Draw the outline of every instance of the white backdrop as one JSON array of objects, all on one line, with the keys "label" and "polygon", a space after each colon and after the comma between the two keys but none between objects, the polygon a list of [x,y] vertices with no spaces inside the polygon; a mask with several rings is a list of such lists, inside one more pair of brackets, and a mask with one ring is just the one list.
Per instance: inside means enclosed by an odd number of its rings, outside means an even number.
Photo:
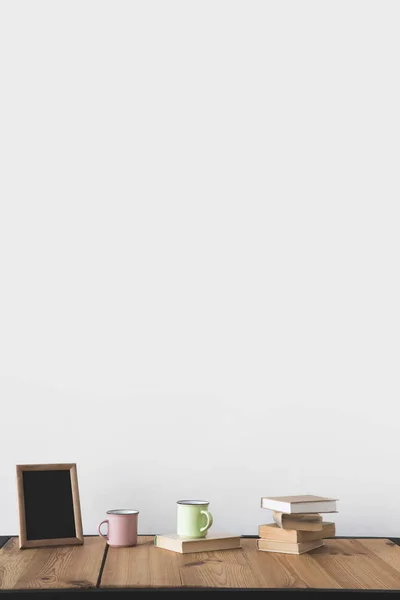
[{"label": "white backdrop", "polygon": [[107,508],[139,508],[139,532],[164,532],[175,528],[175,501],[182,498],[209,499],[216,529],[252,535],[271,515],[259,507],[261,495],[308,493],[338,496],[337,534],[400,536],[399,433],[400,286],[399,183],[400,93],[398,72],[400,4],[394,0],[268,1],[201,0],[197,1],[3,0],[0,5],[0,266],[0,441],[0,534],[17,533],[16,463],[77,462],[85,534],[94,533]]}]

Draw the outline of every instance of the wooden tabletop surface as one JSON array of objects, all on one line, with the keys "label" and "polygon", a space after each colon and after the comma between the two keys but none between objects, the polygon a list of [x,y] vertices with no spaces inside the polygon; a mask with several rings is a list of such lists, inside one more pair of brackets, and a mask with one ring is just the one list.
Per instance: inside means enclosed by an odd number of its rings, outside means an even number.
[{"label": "wooden tabletop surface", "polygon": [[365,538],[327,539],[323,547],[299,556],[267,553],[256,550],[256,539],[241,539],[241,549],[182,555],[155,547],[152,536],[140,536],[138,546],[131,548],[108,548],[102,538],[87,536],[83,546],[70,546],[19,550],[17,538],[10,538],[0,550],[0,590],[33,589],[89,588],[181,587],[246,588],[302,588],[400,590],[400,546],[388,539]]}]

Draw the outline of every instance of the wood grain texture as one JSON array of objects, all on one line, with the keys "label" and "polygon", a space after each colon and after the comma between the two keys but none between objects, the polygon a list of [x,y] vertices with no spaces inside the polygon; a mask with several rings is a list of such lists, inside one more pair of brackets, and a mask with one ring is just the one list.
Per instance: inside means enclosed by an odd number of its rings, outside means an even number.
[{"label": "wood grain texture", "polygon": [[[400,548],[387,545],[388,540],[374,540],[373,549],[363,546],[360,540],[325,540],[325,546],[300,556],[269,553],[264,553],[256,550],[256,539],[242,539],[242,549],[197,553],[183,555],[153,547],[153,538],[148,536],[142,540],[141,546],[134,548],[116,550],[110,547],[100,587],[164,587],[175,586],[229,588],[291,588],[358,589],[400,589],[400,572],[387,561],[398,560],[394,555]],[[379,551],[387,557],[386,562],[379,557]]]},{"label": "wood grain texture", "polygon": [[0,551],[0,590],[4,590],[13,589],[19,578],[25,573],[28,566],[33,557],[35,551],[31,550],[22,551],[19,548],[18,538],[13,537],[7,542]]},{"label": "wood grain texture", "polygon": [[96,586],[105,550],[105,542],[99,537],[86,537],[82,546],[66,546],[50,548],[19,549],[18,538],[11,538],[0,551],[0,589],[32,589],[91,588]]},{"label": "wood grain texture", "polygon": [[[364,540],[352,539],[331,539],[325,541],[325,546],[310,553],[312,560],[322,568],[325,573],[337,581],[338,587],[349,589],[372,589],[383,590],[387,589],[400,590],[400,573],[373,553],[363,544]],[[389,540],[383,539],[379,541],[382,546]]]},{"label": "wood grain texture", "polygon": [[23,482],[23,469],[22,465],[17,465],[16,468],[17,488],[18,500],[19,526],[19,545],[21,549],[23,547],[27,540],[26,528],[25,509],[24,489]]},{"label": "wood grain texture", "polygon": [[24,549],[31,548],[40,548],[63,545],[68,546],[75,545],[79,545],[83,544],[83,538],[73,537],[75,538],[44,539],[46,540],[29,540],[24,542],[20,544],[20,548]]},{"label": "wood grain texture", "polygon": [[154,536],[138,536],[138,546],[130,548],[109,548],[101,580],[101,587],[159,587],[166,586],[170,587],[182,585],[179,568],[179,554],[169,551],[160,549],[154,546]]},{"label": "wood grain texture", "polygon": [[233,588],[256,588],[260,587],[259,581],[248,562],[242,549],[233,549],[229,550],[205,552],[179,555],[179,567],[183,586],[200,587]]},{"label": "wood grain texture", "polygon": [[44,464],[22,464],[16,465],[17,472],[22,471],[33,471],[54,470],[71,470],[71,468],[75,466],[75,463],[56,463],[54,464],[46,463]]},{"label": "wood grain texture", "polygon": [[[130,548],[109,548],[100,584],[102,588],[204,587],[209,588],[302,588],[400,590],[400,547],[386,539],[327,539],[323,547],[299,556],[260,552],[256,548],[256,539],[241,539],[241,549],[187,554],[183,555],[154,547],[154,536],[138,536],[138,546]],[[92,588],[96,586],[100,573],[106,546],[104,540],[99,537],[85,537],[84,546],[48,548],[18,549],[18,538],[11,538],[0,551],[0,589]]]},{"label": "wood grain texture", "polygon": [[109,548],[100,587],[171,587],[175,586],[226,587],[240,588],[247,587],[259,587],[258,583],[241,550],[234,550],[181,554],[154,547],[154,536],[138,537],[138,546],[131,548]]},{"label": "wood grain texture", "polygon": [[80,498],[78,481],[77,474],[77,467],[74,463],[70,470],[71,474],[71,484],[73,501],[74,511],[75,528],[76,532],[76,537],[82,544],[84,543],[82,521],[81,515]]},{"label": "wood grain texture", "polygon": [[258,551],[256,547],[256,540],[242,540],[242,546],[250,566],[260,581],[260,587],[283,588],[289,588],[293,587],[302,588],[312,587],[319,588],[335,588],[339,587],[336,580],[325,572],[319,565],[313,563],[311,556],[315,551],[298,556],[274,553],[269,553]]},{"label": "wood grain texture", "polygon": [[362,545],[366,547],[371,554],[371,552],[382,560],[396,570],[400,572],[400,546],[396,545],[393,541],[388,540],[374,539],[363,539],[359,541],[361,541]]}]

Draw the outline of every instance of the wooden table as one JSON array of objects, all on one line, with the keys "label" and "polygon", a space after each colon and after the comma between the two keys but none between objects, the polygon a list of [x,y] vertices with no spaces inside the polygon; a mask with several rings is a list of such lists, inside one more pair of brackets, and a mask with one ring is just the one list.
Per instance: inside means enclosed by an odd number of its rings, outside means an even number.
[{"label": "wooden table", "polygon": [[[117,549],[108,547],[102,538],[87,536],[83,546],[70,546],[19,550],[17,537],[9,538],[0,550],[0,590],[88,590],[101,592],[123,590],[141,591],[157,588],[161,591],[165,588],[183,590],[190,588],[194,590],[211,588],[215,591],[228,589],[232,591],[244,590],[273,592],[294,590],[400,590],[400,541],[380,538],[338,538],[325,540],[325,546],[300,556],[266,553],[257,551],[255,538],[242,538],[242,549],[183,555],[156,548],[153,543],[153,536],[140,536],[138,547]],[[65,593],[60,594],[60,598],[66,598]]]}]

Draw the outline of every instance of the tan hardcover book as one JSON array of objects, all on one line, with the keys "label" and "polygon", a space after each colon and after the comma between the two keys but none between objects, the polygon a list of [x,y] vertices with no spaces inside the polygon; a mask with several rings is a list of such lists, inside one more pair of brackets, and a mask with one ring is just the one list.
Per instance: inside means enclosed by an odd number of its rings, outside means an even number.
[{"label": "tan hardcover book", "polygon": [[273,519],[278,526],[285,529],[308,531],[321,531],[323,528],[323,520],[321,515],[317,513],[299,514],[286,514],[281,512],[273,511],[272,514]]},{"label": "tan hardcover book", "polygon": [[203,552],[239,548],[241,547],[240,536],[228,534],[211,534],[210,532],[206,538],[200,538],[188,539],[179,537],[176,533],[171,534],[156,535],[154,541],[154,545],[160,548],[183,554],[197,552]]},{"label": "tan hardcover book", "polygon": [[319,540],[307,541],[298,543],[290,542],[277,541],[262,539],[257,539],[257,546],[258,550],[268,552],[284,553],[289,554],[302,554],[309,551],[324,545],[323,540]]},{"label": "tan hardcover book", "polygon": [[259,528],[259,534],[260,538],[278,541],[284,541],[298,543],[308,541],[319,540],[323,538],[334,537],[335,535],[335,523],[329,522],[323,522],[323,526],[322,531],[308,531],[285,529],[279,527],[276,523],[260,525]]},{"label": "tan hardcover book", "polygon": [[312,495],[300,495],[298,496],[266,497],[261,497],[261,507],[264,508],[281,512],[288,514],[299,513],[316,513],[337,512],[336,507],[336,499]]}]

